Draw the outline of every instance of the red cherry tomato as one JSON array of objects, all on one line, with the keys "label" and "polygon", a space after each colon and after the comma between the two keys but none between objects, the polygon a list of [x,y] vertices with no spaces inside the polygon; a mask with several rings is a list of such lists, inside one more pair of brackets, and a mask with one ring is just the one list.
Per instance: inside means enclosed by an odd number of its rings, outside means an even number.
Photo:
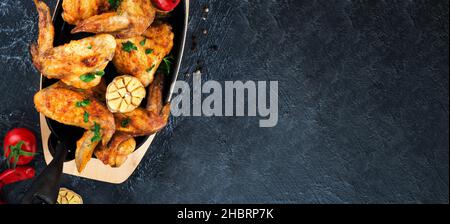
[{"label": "red cherry tomato", "polygon": [[33,158],[35,154],[36,150],[36,139],[34,134],[29,130],[25,128],[16,128],[9,131],[6,135],[4,139],[4,149],[5,157],[8,158],[8,161],[11,167],[15,167],[17,165],[25,165],[29,163]]},{"label": "red cherry tomato", "polygon": [[152,2],[159,10],[166,11],[171,11],[176,8],[177,5],[179,4],[180,0],[152,0]]}]

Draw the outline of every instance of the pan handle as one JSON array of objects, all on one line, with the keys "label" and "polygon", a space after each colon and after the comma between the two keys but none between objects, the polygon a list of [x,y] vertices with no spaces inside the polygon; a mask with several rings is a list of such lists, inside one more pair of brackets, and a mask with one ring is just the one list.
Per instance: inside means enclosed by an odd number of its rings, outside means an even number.
[{"label": "pan handle", "polygon": [[55,152],[56,155],[46,168],[42,172],[33,183],[31,187],[22,199],[22,204],[55,204],[58,196],[60,185],[60,179],[62,174],[63,166],[66,156],[68,152],[68,145],[66,140],[62,142],[58,142]]}]

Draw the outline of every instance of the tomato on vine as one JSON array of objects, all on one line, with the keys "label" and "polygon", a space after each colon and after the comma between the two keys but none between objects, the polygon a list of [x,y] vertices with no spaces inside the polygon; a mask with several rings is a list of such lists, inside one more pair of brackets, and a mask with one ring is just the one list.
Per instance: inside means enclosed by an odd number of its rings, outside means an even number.
[{"label": "tomato on vine", "polygon": [[9,131],[6,135],[4,139],[4,155],[7,159],[9,167],[15,168],[17,164],[18,165],[25,165],[31,162],[34,157],[36,153],[36,139],[34,134],[29,130],[25,128],[16,128]]}]

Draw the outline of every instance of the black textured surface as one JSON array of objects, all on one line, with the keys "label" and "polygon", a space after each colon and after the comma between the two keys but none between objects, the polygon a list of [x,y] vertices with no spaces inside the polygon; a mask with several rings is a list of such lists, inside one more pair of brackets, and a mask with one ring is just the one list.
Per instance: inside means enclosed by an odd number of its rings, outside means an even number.
[{"label": "black textured surface", "polygon": [[[179,79],[191,81],[193,72],[200,66],[203,71],[203,80],[279,80],[280,114],[278,126],[266,129],[258,128],[258,118],[224,118],[188,117],[172,118],[169,126],[157,137],[150,151],[131,178],[122,185],[114,185],[68,176],[64,177],[63,185],[81,194],[87,203],[337,203],[448,203],[449,140],[448,109],[449,46],[448,41],[448,1],[413,0],[395,1],[324,1],[272,0],[244,1],[192,0],[187,47]],[[0,86],[2,91],[0,111],[0,138],[10,128],[24,125],[38,133],[38,116],[33,107],[32,96],[38,90],[39,74],[32,66],[28,52],[29,43],[37,37],[36,13],[30,0],[1,0],[0,5]],[[206,21],[202,20],[204,5],[209,5],[210,12]],[[40,155],[35,163],[39,171],[45,166]],[[46,1],[54,6],[55,1]],[[204,36],[203,29],[209,32]]]}]

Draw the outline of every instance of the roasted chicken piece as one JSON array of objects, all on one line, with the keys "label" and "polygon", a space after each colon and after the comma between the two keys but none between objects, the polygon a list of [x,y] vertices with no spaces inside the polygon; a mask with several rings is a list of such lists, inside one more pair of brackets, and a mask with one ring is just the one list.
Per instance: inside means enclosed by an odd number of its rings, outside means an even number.
[{"label": "roasted chicken piece", "polygon": [[77,142],[76,145],[77,147],[75,153],[75,161],[77,168],[78,172],[82,172],[86,166],[88,162],[92,157],[93,153],[95,149],[99,144],[99,140],[98,142],[95,137],[96,133],[95,132],[91,130],[87,130],[83,135]]},{"label": "roasted chicken piece", "polygon": [[156,133],[167,125],[169,114],[170,116],[170,103],[163,105],[162,93],[163,87],[163,75],[157,75],[155,81],[150,85],[148,94],[148,101],[146,109],[138,108],[131,112],[125,113],[118,113],[114,114],[116,125],[116,130],[134,137],[150,135]]},{"label": "roasted chicken piece", "polygon": [[128,155],[135,151],[136,143],[133,137],[144,136],[153,134],[165,127],[167,123],[170,111],[170,104],[163,105],[162,96],[163,82],[163,78],[160,74],[149,88],[148,104],[146,109],[138,108],[131,112],[127,113],[118,113],[114,114],[117,132],[112,137],[110,144],[97,146],[94,152],[96,157],[105,164],[114,167],[120,167],[126,160]]},{"label": "roasted chicken piece", "polygon": [[99,84],[102,72],[113,57],[116,46],[116,42],[114,37],[108,34],[103,34],[74,41],[58,47],[53,47],[54,30],[48,6],[43,1],[34,0],[39,14],[39,29],[38,42],[31,45],[30,51],[32,56],[33,64],[45,77],[59,79],[68,85],[78,88],[86,89],[91,88]]},{"label": "roasted chicken piece", "polygon": [[107,87],[105,79],[102,78],[99,84],[96,86],[90,89],[84,90],[84,93],[93,97],[99,102],[106,104],[105,100],[106,98],[105,96]]},{"label": "roasted chicken piece", "polygon": [[117,46],[113,60],[113,64],[120,73],[132,75],[138,78],[144,86],[148,86],[153,80],[154,75],[165,56],[169,54],[172,49],[173,45],[174,34],[170,25],[163,23],[159,24],[155,24],[145,31],[142,36],[125,39],[116,39],[117,43]]},{"label": "roasted chicken piece", "polygon": [[62,6],[63,10],[62,16],[65,21],[71,25],[75,25],[79,22],[96,15],[106,12],[111,8],[108,0],[63,0]]},{"label": "roasted chicken piece", "polygon": [[102,145],[97,146],[95,153],[96,158],[102,161],[105,165],[109,165],[112,167],[120,167],[126,160],[128,155],[134,151],[136,147],[136,142],[134,138],[129,135],[121,133],[114,134],[110,143],[106,146]]},{"label": "roasted chicken piece", "polygon": [[34,101],[37,111],[54,120],[64,124],[83,128],[87,130],[81,139],[77,142],[76,157],[76,163],[78,171],[81,172],[89,161],[97,144],[101,141],[102,145],[107,145],[111,138],[115,132],[115,124],[113,114],[101,103],[92,96],[74,88],[68,86],[60,82],[58,82],[50,86],[39,91],[34,97]]},{"label": "roasted chicken piece", "polygon": [[[72,31],[72,33],[86,32],[91,33],[109,33],[114,35],[119,38],[126,38],[140,35],[152,24],[155,17],[156,11],[150,1],[151,0],[114,0],[114,5],[110,5],[112,9],[117,5],[117,9],[113,12],[108,12],[92,16],[84,20],[77,23],[75,28]],[[88,4],[86,7],[90,7]]]}]

